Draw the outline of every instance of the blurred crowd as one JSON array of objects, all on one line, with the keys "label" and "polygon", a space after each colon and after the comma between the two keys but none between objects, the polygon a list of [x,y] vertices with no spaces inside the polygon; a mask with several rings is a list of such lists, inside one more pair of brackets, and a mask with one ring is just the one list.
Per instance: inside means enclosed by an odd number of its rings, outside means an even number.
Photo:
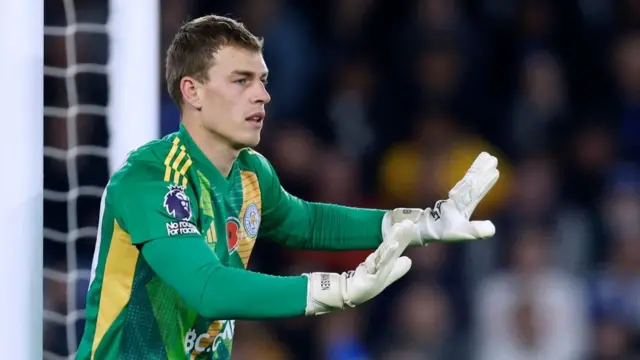
[{"label": "blurred crowd", "polygon": [[[408,251],[415,265],[407,277],[367,305],[321,317],[239,323],[234,342],[234,360],[326,359],[337,360],[621,360],[640,359],[640,0],[397,0],[336,0],[312,2],[287,0],[162,0],[161,35],[163,52],[184,20],[209,13],[232,15],[265,40],[264,56],[271,73],[268,88],[272,96],[260,151],[272,161],[286,190],[306,200],[376,208],[432,206],[462,176],[480,150],[500,157],[501,180],[476,212],[476,217],[495,220],[498,235],[490,240],[461,244],[435,244]],[[252,254],[250,269],[277,274],[294,274],[315,270],[346,271],[364,259],[368,252],[323,253],[285,250],[263,238]],[[105,116],[80,116],[71,142],[66,118],[47,118],[45,145],[62,148],[85,144],[107,145]],[[46,188],[66,190],[76,168],[79,184],[105,186],[107,179],[106,161],[88,156],[75,159],[73,168],[63,161],[45,158]],[[80,233],[70,255],[68,243],[45,239],[45,266],[65,271],[89,268],[95,239]],[[69,212],[65,203],[45,202],[45,226],[54,226],[96,226],[99,198],[85,197]],[[45,308],[65,315],[83,307],[86,280],[66,282],[45,281]],[[68,324],[45,320],[45,349],[65,356],[82,330],[82,321],[73,316]],[[78,62],[105,63],[107,36],[77,35]],[[106,105],[107,82],[103,75],[78,75],[80,101]],[[106,1],[75,1],[79,19],[103,23],[108,17]],[[177,130],[179,116],[167,93],[161,88],[162,134]],[[65,67],[64,38],[45,39],[46,63]],[[45,102],[51,106],[66,106],[65,84],[45,78]],[[48,23],[65,24],[61,3],[46,2]]]}]

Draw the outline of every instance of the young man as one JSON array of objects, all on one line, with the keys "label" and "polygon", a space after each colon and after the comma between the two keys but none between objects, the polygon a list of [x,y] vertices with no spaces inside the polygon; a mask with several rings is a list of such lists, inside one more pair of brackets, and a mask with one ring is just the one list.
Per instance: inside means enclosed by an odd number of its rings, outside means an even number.
[{"label": "young man", "polygon": [[[262,42],[234,20],[217,16],[208,16],[188,22],[180,29],[167,52],[166,77],[170,93],[181,110],[182,123],[179,131],[160,140],[151,142],[132,152],[121,169],[114,174],[104,193],[86,312],[87,321],[77,359],[230,359],[235,319],[260,319],[322,314],[348,306],[353,307],[371,299],[409,270],[410,260],[400,255],[408,245],[423,245],[432,241],[470,240],[493,236],[496,228],[488,221],[468,221],[473,209],[498,179],[497,159],[485,153],[480,155],[467,174],[450,193],[448,200],[438,202],[433,209],[399,209],[388,211],[350,208],[327,204],[309,203],[292,196],[282,189],[274,170],[266,159],[251,149],[259,142],[269,96],[265,88],[268,72],[262,56]],[[246,266],[258,234],[272,238],[288,248],[327,250],[377,249],[355,270],[343,274],[315,273],[286,277],[271,276],[248,271]]]}]

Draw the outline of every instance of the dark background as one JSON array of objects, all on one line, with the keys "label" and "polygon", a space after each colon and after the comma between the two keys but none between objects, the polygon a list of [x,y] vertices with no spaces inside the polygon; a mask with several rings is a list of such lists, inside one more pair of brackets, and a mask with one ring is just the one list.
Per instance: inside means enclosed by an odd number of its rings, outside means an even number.
[{"label": "dark background", "polygon": [[[234,16],[266,40],[264,55],[271,72],[268,88],[272,96],[260,150],[272,161],[286,190],[307,200],[377,208],[426,207],[444,197],[481,150],[500,157],[501,180],[477,211],[477,217],[495,220],[498,230],[496,238],[471,244],[434,245],[409,251],[415,265],[408,276],[375,300],[359,308],[315,318],[238,323],[233,359],[394,359],[566,360],[583,359],[640,359],[640,0],[577,0],[554,1],[508,0],[362,0],[296,1],[274,0],[211,1],[163,0],[161,17],[163,53],[182,21],[209,13]],[[73,230],[97,225],[98,196],[79,196],[69,212],[70,201],[45,201],[45,227],[58,231],[45,231],[45,266],[68,274],[62,280],[50,275],[45,280],[45,350],[65,357],[80,338],[87,269],[90,265],[95,233]],[[366,253],[314,253],[287,251],[263,238],[254,249],[250,268],[280,275],[316,270],[350,270]],[[45,156],[45,188],[66,191],[75,185],[103,187],[107,180],[106,160],[98,156],[79,156],[70,163]],[[108,137],[104,115],[80,115],[72,130],[64,117],[48,116],[45,120],[45,145],[65,149],[84,144],[106,147]],[[81,103],[107,105],[108,77],[96,73],[75,76]],[[78,62],[105,63],[108,57],[106,35],[77,34]],[[106,1],[75,0],[78,21],[104,23],[109,15]],[[45,106],[69,106],[64,82],[45,76]],[[62,37],[45,37],[45,65],[68,66]],[[161,94],[163,135],[177,129],[178,113],[163,87]],[[67,24],[61,1],[46,1],[46,25]]]}]

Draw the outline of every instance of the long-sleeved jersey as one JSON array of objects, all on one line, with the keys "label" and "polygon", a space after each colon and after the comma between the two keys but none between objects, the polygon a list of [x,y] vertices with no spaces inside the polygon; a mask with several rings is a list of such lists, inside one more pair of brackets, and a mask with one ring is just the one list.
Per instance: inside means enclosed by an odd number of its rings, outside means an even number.
[{"label": "long-sleeved jersey", "polygon": [[307,281],[305,276],[278,277],[247,271],[246,267],[258,235],[267,236],[289,248],[332,250],[374,249],[382,241],[380,227],[383,211],[351,208],[334,205],[305,202],[287,193],[281,186],[272,166],[263,156],[250,149],[241,151],[228,177],[224,177],[203,154],[183,126],[179,132],[149,143],[132,152],[123,166],[112,177],[104,192],[101,205],[99,228],[87,301],[85,330],[76,359],[116,360],[159,359],[230,359],[235,320],[291,317],[305,314]]}]

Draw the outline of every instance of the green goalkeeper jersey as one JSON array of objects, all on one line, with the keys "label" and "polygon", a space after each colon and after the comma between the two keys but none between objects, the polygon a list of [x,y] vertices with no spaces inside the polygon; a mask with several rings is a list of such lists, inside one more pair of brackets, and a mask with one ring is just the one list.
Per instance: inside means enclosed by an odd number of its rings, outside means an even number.
[{"label": "green goalkeeper jersey", "polygon": [[209,162],[182,125],[180,131],[157,141],[153,141],[132,152],[123,166],[113,175],[103,195],[97,240],[87,301],[85,329],[76,358],[80,360],[195,359],[230,359],[235,319],[261,319],[303,315],[306,303],[306,277],[278,277],[255,273],[245,270],[258,235],[267,236],[289,248],[333,250],[373,249],[381,242],[380,225],[384,211],[360,209],[306,202],[292,196],[282,189],[273,168],[264,157],[250,149],[242,150],[226,178]]}]

